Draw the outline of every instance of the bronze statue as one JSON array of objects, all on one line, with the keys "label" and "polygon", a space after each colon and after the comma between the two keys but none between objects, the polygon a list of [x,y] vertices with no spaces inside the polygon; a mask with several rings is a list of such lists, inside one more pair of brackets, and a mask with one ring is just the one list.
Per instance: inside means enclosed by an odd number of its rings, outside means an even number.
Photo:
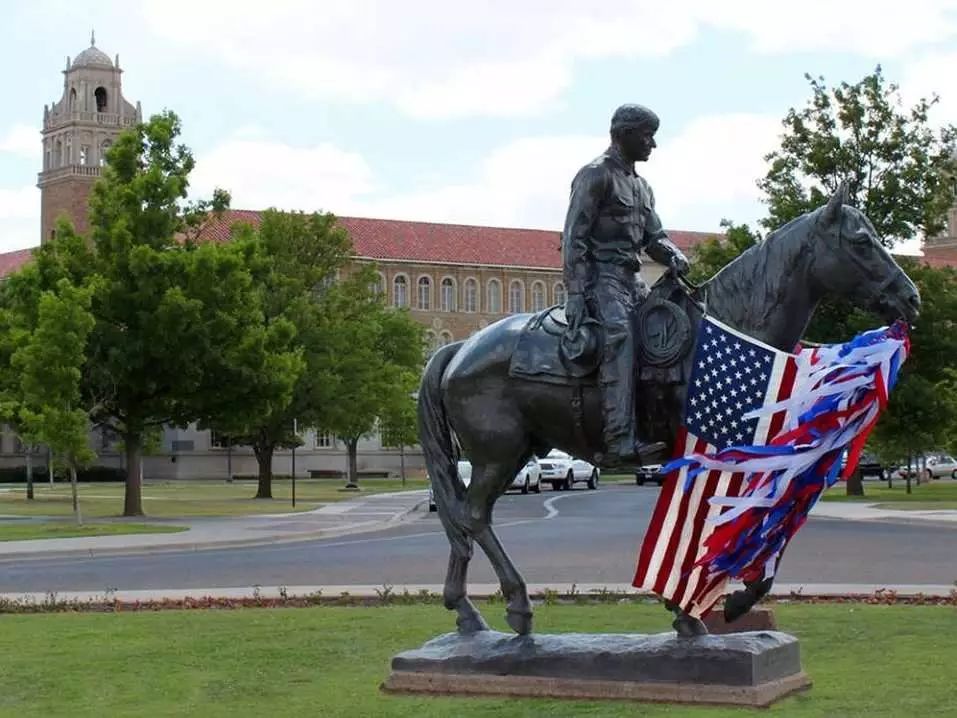
[{"label": "bronze statue", "polygon": [[[601,392],[594,375],[555,361],[563,333],[550,310],[536,315],[511,315],[461,342],[443,346],[429,359],[417,398],[420,439],[439,514],[451,546],[444,596],[445,607],[458,613],[458,629],[465,634],[489,628],[466,594],[466,576],[475,541],[480,545],[500,579],[509,626],[522,635],[532,630],[532,609],[525,583],[492,528],[493,506],[531,455],[544,456],[554,447],[579,457],[590,457],[603,449]],[[844,192],[838,192],[821,208],[792,221],[730,263],[689,297],[668,273],[652,288],[648,306],[662,295],[679,301],[695,333],[705,304],[710,316],[769,345],[788,352],[798,343],[820,299],[826,295],[840,296],[891,321],[902,318],[913,322],[921,305],[916,287],[880,243],[872,224],[860,211],[844,204]],[[650,438],[671,444],[679,428],[693,353],[684,350],[670,358],[674,381],[664,384],[649,379],[640,396],[652,415],[665,418]],[[517,346],[529,335],[540,363],[522,375],[513,370]],[[682,636],[704,632],[703,622],[677,609],[674,626]],[[472,464],[471,483],[466,487],[457,474],[456,463],[460,449]],[[766,585],[734,598],[734,611],[748,610]],[[571,307],[572,322],[583,309]],[[643,228],[656,220],[645,214]],[[632,227],[635,220],[625,219],[620,223]],[[574,286],[580,297],[585,286]],[[615,286],[623,287],[624,273]],[[641,242],[650,230],[642,229]]]},{"label": "bronze statue", "polygon": [[636,309],[648,291],[640,275],[642,249],[655,260],[681,274],[688,272],[688,260],[668,238],[656,211],[653,192],[647,182],[635,172],[635,163],[647,161],[656,144],[654,137],[660,121],[653,111],[639,105],[623,105],[614,112],[610,126],[611,145],[603,154],[579,170],[572,183],[570,200],[562,241],[564,279],[568,293],[565,308],[568,325],[565,354],[576,355],[582,345],[581,333],[587,316],[597,320],[601,328],[600,380],[605,446],[602,464],[630,463],[661,451],[663,443],[638,440],[635,421],[636,391],[634,318]]}]

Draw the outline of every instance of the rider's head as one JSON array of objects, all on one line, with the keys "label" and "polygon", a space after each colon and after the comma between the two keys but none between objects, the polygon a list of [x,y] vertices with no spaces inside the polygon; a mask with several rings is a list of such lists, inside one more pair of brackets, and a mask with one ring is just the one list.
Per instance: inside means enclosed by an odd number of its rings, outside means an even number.
[{"label": "rider's head", "polygon": [[656,146],[654,135],[659,126],[659,118],[654,112],[644,106],[633,104],[627,104],[619,107],[612,116],[610,131],[612,142],[618,146],[629,161],[645,161],[649,158],[651,151]]}]

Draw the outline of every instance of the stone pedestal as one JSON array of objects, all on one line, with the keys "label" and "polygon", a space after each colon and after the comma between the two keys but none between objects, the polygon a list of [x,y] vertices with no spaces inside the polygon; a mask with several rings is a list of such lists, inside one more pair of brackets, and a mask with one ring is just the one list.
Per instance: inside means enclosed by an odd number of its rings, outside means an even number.
[{"label": "stone pedestal", "polygon": [[518,636],[491,631],[466,636],[451,632],[431,640],[420,648],[397,654],[392,661],[392,673],[382,687],[385,691],[440,694],[464,694],[593,699],[616,699],[684,703],[730,704],[762,707],[811,684],[801,669],[797,638],[780,632],[766,631],[679,638],[673,633],[650,635],[616,634],[575,634]]}]

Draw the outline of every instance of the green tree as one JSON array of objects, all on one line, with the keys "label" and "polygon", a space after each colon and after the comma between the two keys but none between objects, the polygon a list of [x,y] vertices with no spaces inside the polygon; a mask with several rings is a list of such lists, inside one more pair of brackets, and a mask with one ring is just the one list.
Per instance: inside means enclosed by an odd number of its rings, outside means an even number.
[{"label": "green tree", "polygon": [[293,432],[294,421],[301,427],[314,427],[320,423],[325,405],[334,400],[339,381],[332,369],[335,350],[341,346],[330,335],[338,326],[329,292],[337,274],[351,257],[352,249],[348,236],[331,214],[285,213],[272,210],[263,213],[259,227],[237,226],[233,242],[244,252],[263,305],[262,323],[266,330],[285,325],[291,330],[292,342],[289,347],[296,352],[296,363],[288,367],[295,382],[289,396],[276,398],[255,415],[248,417],[226,415],[215,417],[214,424],[237,443],[253,446],[259,470],[256,498],[272,498],[272,462],[275,449],[299,446],[301,441]]},{"label": "green tree", "polygon": [[770,165],[766,176],[757,183],[765,194],[769,215],[762,223],[769,231],[825,203],[843,181],[848,185],[849,203],[863,211],[872,221],[879,235],[891,248],[897,241],[938,234],[944,227],[946,212],[954,203],[955,149],[957,130],[952,124],[936,130],[929,126],[928,113],[939,98],[921,99],[910,110],[902,110],[898,86],[885,80],[880,67],[853,85],[845,82],[829,89],[822,78],[807,76],[811,89],[811,98],[803,109],[790,109],[783,121],[784,132],[780,148],[765,156]]},{"label": "green tree", "polygon": [[101,180],[94,187],[90,201],[91,236],[85,242],[62,224],[52,249],[38,258],[39,286],[46,289],[52,277],[77,274],[94,288],[90,310],[96,322],[89,338],[83,374],[83,395],[93,423],[107,427],[121,438],[126,454],[127,478],[123,514],[142,515],[141,460],[144,438],[163,425],[183,425],[230,413],[253,414],[267,401],[288,397],[292,384],[286,373],[295,356],[283,356],[284,328],[264,329],[260,301],[241,248],[193,241],[210,212],[225,208],[229,196],[217,190],[212,201],[187,203],[188,177],[194,163],[189,149],[175,143],[180,133],[179,119],[168,111],[120,135],[109,151]]},{"label": "green tree", "polygon": [[74,515],[77,523],[82,523],[77,488],[77,468],[91,462],[96,456],[89,446],[90,425],[87,408],[82,405],[81,384],[87,340],[95,322],[90,312],[91,287],[76,288],[66,279],[61,279],[55,292],[47,291],[40,295],[36,327],[12,355],[10,368],[20,376],[19,424],[25,428],[26,433],[49,446],[59,461],[68,470],[71,483]]},{"label": "green tree", "polygon": [[693,251],[693,259],[689,276],[692,281],[699,283],[708,279],[746,250],[761,241],[759,233],[753,230],[746,224],[736,224],[729,220],[722,220],[721,225],[725,232],[721,238],[709,238],[696,245]]},{"label": "green tree", "polygon": [[[410,394],[406,401],[397,401],[393,404],[386,407],[379,418],[379,428],[383,446],[398,447],[400,452],[400,475],[404,486],[406,479],[405,448],[414,445],[418,442],[417,405],[415,394]],[[417,375],[413,374],[402,382],[416,385]]]},{"label": "green tree", "polygon": [[328,336],[334,350],[330,356],[330,371],[336,378],[335,398],[326,404],[317,425],[321,429],[335,434],[345,442],[348,450],[348,486],[355,487],[358,481],[357,446],[360,439],[371,434],[382,417],[396,418],[402,412],[417,384],[423,361],[423,328],[405,312],[386,307],[371,288],[374,276],[371,269],[367,267],[329,290],[329,300],[334,309],[330,317],[333,323]]}]

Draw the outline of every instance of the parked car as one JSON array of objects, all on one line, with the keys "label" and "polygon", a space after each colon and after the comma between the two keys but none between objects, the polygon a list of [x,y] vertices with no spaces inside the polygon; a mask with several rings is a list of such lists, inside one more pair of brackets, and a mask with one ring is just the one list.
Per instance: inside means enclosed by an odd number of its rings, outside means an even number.
[{"label": "parked car", "polygon": [[[467,460],[462,459],[457,462],[457,471],[465,486],[469,485],[471,479],[472,469],[471,463]],[[429,480],[428,499],[429,511],[433,512],[437,511],[431,479],[429,476]]]},{"label": "parked car", "polygon": [[520,489],[522,494],[527,494],[530,490],[535,493],[541,493],[541,468],[538,460],[533,456],[526,464],[516,475],[509,488],[512,489]]},{"label": "parked car", "polygon": [[915,477],[918,472],[922,472],[922,478],[939,478],[949,476],[957,480],[957,461],[949,455],[942,454],[940,455],[928,456],[926,460],[926,468],[919,460],[909,465],[903,465],[897,470],[897,474],[904,479],[909,472],[911,477]]},{"label": "parked car", "polygon": [[551,484],[553,490],[572,490],[575,483],[581,482],[586,483],[589,489],[597,489],[600,477],[600,470],[589,462],[575,458],[560,450],[555,449],[539,460],[541,471],[541,480]]},{"label": "parked car", "polygon": [[[891,470],[891,467],[886,466],[874,455],[863,451],[858,462],[858,469],[860,470],[862,479],[871,476],[881,479],[886,478],[887,472]],[[846,465],[847,459],[846,451],[842,458],[842,468]]]},{"label": "parked car", "polygon": [[647,483],[656,483],[659,487],[663,486],[666,475],[661,471],[663,464],[651,464],[638,467],[635,471],[635,480],[637,485],[641,486]]}]

